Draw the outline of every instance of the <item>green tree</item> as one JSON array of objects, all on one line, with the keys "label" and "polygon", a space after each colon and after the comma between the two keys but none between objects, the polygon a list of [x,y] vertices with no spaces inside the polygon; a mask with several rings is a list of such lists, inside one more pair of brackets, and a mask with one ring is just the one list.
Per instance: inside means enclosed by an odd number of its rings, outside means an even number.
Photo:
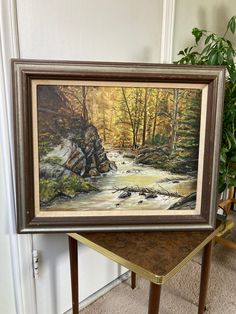
[{"label": "green tree", "polygon": [[191,166],[191,170],[193,171],[197,170],[198,152],[199,142],[200,120],[200,111],[201,95],[201,91],[197,90],[188,91],[184,101],[184,107],[183,105],[184,110],[179,110],[178,128],[176,131],[176,143],[175,141],[176,148],[176,152],[179,157],[184,158],[187,163]]}]

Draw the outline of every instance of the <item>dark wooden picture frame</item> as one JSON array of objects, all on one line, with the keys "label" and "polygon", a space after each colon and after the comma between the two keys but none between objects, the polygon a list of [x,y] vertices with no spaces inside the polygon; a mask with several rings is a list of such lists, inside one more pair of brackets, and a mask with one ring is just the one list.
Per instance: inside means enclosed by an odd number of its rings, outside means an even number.
[{"label": "dark wooden picture frame", "polygon": [[[18,232],[23,233],[52,232],[87,231],[150,230],[199,230],[214,229],[218,195],[217,189],[219,154],[222,121],[224,86],[225,71],[224,67],[176,65],[86,62],[54,61],[12,59],[13,79],[15,134],[16,188]],[[116,171],[107,157],[107,152],[101,146],[102,165],[98,166],[99,171],[86,167],[75,174],[73,169],[64,162],[63,166],[76,185],[75,191],[71,192],[71,185],[68,193],[68,181],[64,182],[64,190],[58,190],[53,200],[50,193],[52,186],[57,188],[61,177],[48,180],[48,174],[42,177],[40,168],[48,166],[49,160],[54,163],[61,156],[57,148],[47,150],[41,158],[42,144],[46,146],[42,139],[45,132],[58,146],[63,144],[55,141],[57,130],[54,126],[52,135],[45,127],[52,121],[62,124],[68,137],[78,127],[72,124],[67,105],[78,103],[76,110],[82,106],[81,96],[86,89],[91,89],[89,107],[96,103],[98,115],[85,124],[97,132],[97,142],[102,143],[101,135],[97,125],[101,111],[101,100],[108,94],[106,102],[108,114],[116,117],[129,111],[131,121],[121,120],[121,128],[117,121],[113,123],[112,128],[119,127],[124,130],[125,123],[128,125],[123,140],[131,141],[131,124],[134,113],[126,98],[131,99],[133,107],[135,96],[139,95],[139,99],[148,95],[151,107],[154,103],[154,93],[163,95],[162,105],[166,103],[166,94],[173,103],[174,93],[191,96],[197,107],[199,132],[195,132],[198,143],[197,147],[196,196],[196,206],[182,209],[180,195],[176,194],[178,198],[174,205],[174,210],[161,210],[156,202],[158,192],[165,194],[165,186],[160,190],[140,188],[134,178],[131,186],[111,187],[117,199],[112,208],[105,207],[108,202],[99,204],[98,191],[82,190],[91,186],[92,177],[100,178],[102,174],[108,171],[112,173]],[[53,89],[62,101],[59,109],[52,110],[48,108]],[[144,147],[134,148],[143,155],[146,150],[155,151],[154,147],[149,147],[147,139],[143,141]],[[134,201],[130,198],[131,210],[127,208],[124,192],[135,195]],[[83,200],[83,208],[79,205],[69,206],[74,197]],[[153,123],[154,109],[148,109],[149,124]],[[176,157],[168,151],[168,161],[172,167]],[[84,123],[84,118],[81,110],[76,117],[80,119],[78,125]],[[161,151],[170,145],[170,135],[165,145],[161,146]],[[147,126],[140,126],[139,133],[145,134]],[[89,195],[95,196],[94,200],[86,206]],[[185,114],[186,109],[179,109],[179,118]],[[180,183],[170,175],[174,187]],[[182,147],[180,154],[184,160],[186,153]],[[51,198],[46,207],[40,205],[48,201],[48,192]],[[183,98],[182,108],[189,102]],[[78,183],[84,188],[76,191]],[[110,104],[115,97],[116,107]],[[55,118],[58,113],[60,109],[61,119]],[[94,156],[90,164],[98,162]],[[195,109],[192,102],[189,112]],[[42,105],[47,114],[41,113]],[[174,141],[172,135],[172,144],[177,141],[176,135]],[[190,154],[187,161],[192,163]],[[173,130],[173,125],[165,127]],[[46,196],[42,197],[42,191],[46,192]],[[167,192],[168,197],[175,193]],[[55,150],[59,155],[54,157]],[[163,164],[169,164],[164,159]],[[91,124],[94,120],[96,127]],[[152,200],[148,203],[149,195]],[[149,203],[153,206],[149,210]],[[141,114],[142,118],[144,114],[143,109]],[[184,198],[185,204],[189,201]],[[139,106],[144,106],[141,101]],[[81,191],[88,192],[84,195]],[[150,196],[150,190],[154,195]],[[113,132],[110,137],[114,137]]]}]

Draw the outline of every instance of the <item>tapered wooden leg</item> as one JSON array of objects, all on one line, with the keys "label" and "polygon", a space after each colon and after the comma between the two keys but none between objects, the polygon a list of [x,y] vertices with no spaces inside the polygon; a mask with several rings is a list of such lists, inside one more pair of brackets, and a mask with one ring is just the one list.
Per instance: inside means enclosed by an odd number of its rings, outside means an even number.
[{"label": "tapered wooden leg", "polygon": [[136,272],[135,274],[132,270],[131,273],[131,288],[134,289],[136,288]]},{"label": "tapered wooden leg", "polygon": [[199,297],[198,314],[203,314],[205,310],[207,293],[209,277],[211,263],[212,251],[213,244],[213,240],[207,244],[204,248],[202,260],[201,272],[201,276],[200,289]]},{"label": "tapered wooden leg", "polygon": [[78,254],[77,241],[71,237],[69,235],[69,250],[70,260],[71,280],[72,300],[72,313],[74,314],[78,314],[79,312],[79,307],[78,288]]},{"label": "tapered wooden leg", "polygon": [[161,285],[153,284],[155,283],[150,282],[149,302],[148,314],[158,314],[159,312],[160,297],[161,293]]}]

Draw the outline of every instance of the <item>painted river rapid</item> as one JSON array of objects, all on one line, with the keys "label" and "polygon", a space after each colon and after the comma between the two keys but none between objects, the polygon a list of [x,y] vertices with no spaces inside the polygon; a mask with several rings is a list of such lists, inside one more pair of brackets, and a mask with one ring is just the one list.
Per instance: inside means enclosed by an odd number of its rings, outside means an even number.
[{"label": "painted river rapid", "polygon": [[108,158],[116,163],[117,169],[101,176],[88,179],[100,190],[87,193],[82,193],[70,200],[64,200],[51,205],[50,207],[44,210],[53,210],[57,207],[57,210],[62,210],[66,208],[69,210],[126,210],[148,210],[167,209],[181,198],[168,196],[157,194],[157,196],[153,198],[146,198],[146,196],[138,192],[132,192],[130,196],[123,198],[118,197],[122,194],[121,189],[127,187],[135,187],[162,190],[170,192],[176,192],[182,196],[186,196],[196,190],[196,179],[187,175],[180,175],[141,164],[136,164],[133,159],[125,157],[123,151],[112,151],[107,153]]}]

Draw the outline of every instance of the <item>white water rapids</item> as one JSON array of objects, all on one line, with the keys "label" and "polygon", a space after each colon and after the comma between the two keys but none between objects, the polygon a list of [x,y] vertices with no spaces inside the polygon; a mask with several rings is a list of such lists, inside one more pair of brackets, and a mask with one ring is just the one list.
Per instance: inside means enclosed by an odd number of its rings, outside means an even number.
[{"label": "white water rapids", "polygon": [[117,171],[111,171],[102,176],[89,179],[100,190],[87,193],[81,193],[73,199],[69,200],[58,201],[49,207],[41,210],[58,210],[68,208],[68,210],[132,210],[147,210],[168,209],[170,205],[171,205],[179,200],[179,198],[160,195],[158,194],[156,198],[145,199],[145,195],[140,195],[136,192],[132,192],[130,196],[124,199],[118,198],[122,191],[115,191],[115,188],[123,188],[127,186],[133,187],[136,186],[157,189],[159,190],[164,189],[170,192],[176,192],[182,196],[186,196],[196,190],[196,180],[192,177],[185,175],[180,175],[154,168],[150,166],[139,164],[135,164],[133,159],[129,158],[123,157],[123,152],[116,151],[112,151],[107,154],[109,159],[115,162],[117,167]]}]

